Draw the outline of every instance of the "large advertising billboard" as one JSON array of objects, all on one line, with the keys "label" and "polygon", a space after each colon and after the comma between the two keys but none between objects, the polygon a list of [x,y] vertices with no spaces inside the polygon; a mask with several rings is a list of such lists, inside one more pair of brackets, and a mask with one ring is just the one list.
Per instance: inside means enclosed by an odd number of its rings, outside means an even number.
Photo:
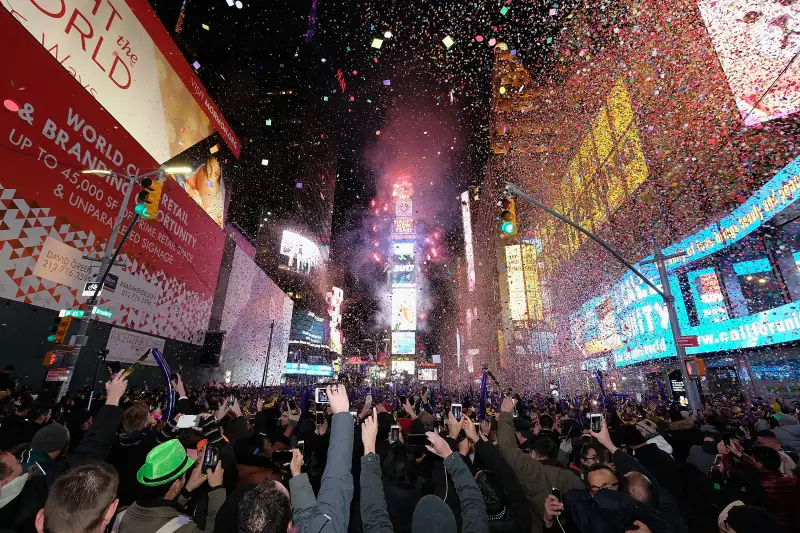
[{"label": "large advertising billboard", "polygon": [[391,335],[392,349],[392,354],[399,355],[413,355],[415,352],[415,332],[411,331],[393,331]]},{"label": "large advertising billboard", "polygon": [[750,0],[736,0],[732,2],[719,2],[712,0],[698,0],[698,6],[706,25],[718,58],[727,78],[738,108],[746,126],[754,126],[769,120],[792,114],[800,108],[799,92],[800,66],[794,59],[800,49],[800,8],[796,3],[789,1],[754,2]]},{"label": "large advertising billboard", "polygon": [[291,321],[290,342],[297,342],[307,344],[311,346],[318,347],[326,346],[328,342],[326,335],[324,326],[325,322],[323,318],[310,311],[299,310],[294,312]]},{"label": "large advertising billboard", "polygon": [[392,293],[392,330],[406,331],[407,330],[416,330],[417,321],[416,310],[416,297],[417,289],[412,287],[410,288],[393,288]]},{"label": "large advertising billboard", "polygon": [[476,279],[473,242],[473,238],[471,222],[470,199],[469,191],[465,191],[460,195],[461,207],[462,223],[465,245],[465,255],[467,271],[468,288],[469,292],[474,292]]},{"label": "large advertising billboard", "polygon": [[[240,150],[239,141],[149,5],[147,0],[122,0],[115,2],[87,2],[79,0],[61,0],[57,2],[38,2],[34,0],[4,0],[2,4],[9,14],[29,32],[63,69],[106,109],[157,162],[162,163],[218,130],[238,158]],[[46,79],[45,70],[39,70],[39,79]]]},{"label": "large advertising billboard", "polygon": [[[0,179],[1,214],[0,237],[5,251],[0,257],[0,296],[51,309],[76,308],[87,300],[79,295],[85,284],[97,274],[97,263],[82,258],[86,255],[98,258],[105,248],[129,181],[118,175],[101,176],[81,174],[80,170],[102,166],[126,176],[155,171],[159,165],[101,106],[6,10],[0,10],[0,42],[5,50],[15,50],[4,59],[0,97],[0,156],[5,171]],[[111,324],[195,344],[203,344],[217,282],[225,234],[175,182],[167,181],[156,221],[136,223],[117,260],[124,265],[112,268],[117,281],[114,291],[103,291],[98,305],[112,311]],[[131,221],[134,205],[129,203],[123,223]]]},{"label": "large advertising billboard", "polygon": [[329,344],[330,349],[335,353],[341,355],[343,340],[341,325],[342,319],[342,307],[344,296],[343,289],[336,287],[332,287],[332,290],[328,293],[326,297],[328,305],[328,313],[330,317]]},{"label": "large advertising billboard", "polygon": [[528,319],[528,314],[525,283],[521,249],[521,245],[509,245],[505,247],[507,283],[508,281],[509,303],[508,307],[513,321],[519,321]]},{"label": "large advertising billboard", "polygon": [[283,265],[289,270],[302,274],[310,274],[322,265],[327,258],[323,256],[321,249],[317,243],[310,239],[301,235],[288,230],[284,230],[282,236],[280,248],[280,253],[284,258]]},{"label": "large advertising billboard", "polygon": [[408,287],[415,286],[416,282],[416,271],[414,247],[414,242],[399,242],[393,244],[392,277],[392,287],[399,287],[403,286]]},{"label": "large advertising billboard", "polygon": [[230,199],[230,191],[226,184],[228,177],[227,172],[232,166],[232,156],[222,142],[218,134],[213,134],[166,163],[166,168],[185,168],[191,170],[187,173],[177,173],[167,175],[172,179],[176,181],[186,192],[212,219],[218,226],[225,228],[227,205]]},{"label": "large advertising billboard", "polygon": [[[800,300],[785,304],[779,299],[775,305],[755,312],[743,303],[754,289],[743,289],[750,280],[767,284],[771,268],[766,259],[748,260],[738,250],[728,262],[734,261],[726,282],[728,298],[738,304],[738,316],[731,316],[721,286],[723,282],[715,269],[703,263],[699,268],[691,268],[692,263],[713,255],[723,257],[726,251],[794,203],[800,186],[800,157],[785,167],[729,215],[664,250],[666,256],[683,250],[687,256],[671,259],[667,265],[670,288],[676,298],[676,309],[682,335],[697,335],[699,346],[685,349],[689,356],[800,340]],[[676,355],[675,348],[669,325],[668,313],[661,297],[628,271],[609,292],[585,303],[571,318],[572,337],[585,355],[609,350],[613,355],[616,367]],[[660,287],[658,272],[653,264],[640,263],[635,265],[647,278]],[[758,304],[765,294],[755,293],[749,300]],[[688,305],[693,306],[695,319],[690,318]],[[682,287],[679,275],[686,281]]]},{"label": "large advertising billboard", "polygon": [[267,386],[278,385],[286,363],[292,318],[293,302],[264,272],[248,255],[237,246],[234,253],[220,329],[226,332],[219,364],[224,368],[232,371],[233,383],[262,382],[265,363],[267,366]]}]

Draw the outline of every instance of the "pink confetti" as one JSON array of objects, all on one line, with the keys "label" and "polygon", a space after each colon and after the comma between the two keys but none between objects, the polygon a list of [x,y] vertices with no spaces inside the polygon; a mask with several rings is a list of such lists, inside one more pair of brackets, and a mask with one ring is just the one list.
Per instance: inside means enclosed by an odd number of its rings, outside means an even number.
[{"label": "pink confetti", "polygon": [[484,37],[480,35],[476,35],[475,38],[476,41],[478,42],[482,42],[484,39]]},{"label": "pink confetti", "polygon": [[4,101],[4,107],[10,111],[13,112],[18,112],[20,108],[20,106],[15,102],[9,99],[8,99]]},{"label": "pink confetti", "polygon": [[489,46],[495,46],[496,42],[496,40],[495,38],[491,38],[488,43]]}]

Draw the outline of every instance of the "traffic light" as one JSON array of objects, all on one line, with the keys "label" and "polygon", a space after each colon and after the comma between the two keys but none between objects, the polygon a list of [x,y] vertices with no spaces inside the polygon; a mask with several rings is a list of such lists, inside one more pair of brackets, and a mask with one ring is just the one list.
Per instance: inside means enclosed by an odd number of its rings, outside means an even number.
[{"label": "traffic light", "polygon": [[142,190],[138,195],[137,200],[137,204],[134,211],[143,218],[149,220],[154,220],[158,211],[159,204],[162,194],[165,181],[154,181],[150,178],[144,178],[140,183]]},{"label": "traffic light", "polygon": [[53,325],[50,329],[51,334],[46,338],[50,342],[54,342],[62,345],[72,320],[72,317],[64,317],[62,318],[56,318]]},{"label": "traffic light", "polygon": [[500,203],[501,211],[499,219],[500,221],[500,229],[504,235],[517,235],[517,218],[515,208],[514,200],[510,198],[503,198]]}]

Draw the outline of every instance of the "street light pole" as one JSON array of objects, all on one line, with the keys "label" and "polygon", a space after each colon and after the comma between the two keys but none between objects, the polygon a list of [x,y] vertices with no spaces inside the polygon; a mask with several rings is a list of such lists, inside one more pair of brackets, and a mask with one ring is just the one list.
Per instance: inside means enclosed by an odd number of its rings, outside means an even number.
[{"label": "street light pole", "polygon": [[671,332],[679,361],[682,376],[687,392],[690,409],[697,411],[700,407],[698,394],[694,383],[688,375],[685,363],[685,349],[679,345],[678,340],[681,335],[674,304],[675,300],[671,292],[666,271],[666,261],[671,258],[681,256],[685,253],[664,256],[661,250],[656,244],[654,259],[645,263],[655,263],[658,269],[661,283],[663,290],[657,287],[641,272],[630,263],[618,252],[597,235],[546,206],[512,183],[506,182],[505,188],[509,192],[542,209],[556,218],[584,234],[601,246],[663,299],[668,311]]},{"label": "street light pole", "polygon": [[[100,169],[83,171],[82,174],[111,175],[123,178],[128,181],[120,208],[109,238],[104,248],[103,255],[99,260],[84,255],[83,259],[101,262],[99,273],[94,277],[99,277],[99,282],[96,290],[87,301],[87,311],[97,302],[97,298],[110,271],[125,241],[139,218],[138,214],[134,215],[118,246],[115,246],[118,235],[124,221],[126,210],[133,192],[135,182],[151,176],[157,176],[155,180],[160,180],[164,171],[171,171],[175,173],[188,170],[183,168],[161,169],[137,176],[123,175],[109,170]],[[69,371],[67,377],[58,393],[56,401],[60,400],[69,389],[74,370],[82,348],[85,344],[91,320],[85,317],[81,319],[76,337],[78,343],[72,354],[67,358],[67,367]],[[92,383],[92,391],[97,383]]]}]

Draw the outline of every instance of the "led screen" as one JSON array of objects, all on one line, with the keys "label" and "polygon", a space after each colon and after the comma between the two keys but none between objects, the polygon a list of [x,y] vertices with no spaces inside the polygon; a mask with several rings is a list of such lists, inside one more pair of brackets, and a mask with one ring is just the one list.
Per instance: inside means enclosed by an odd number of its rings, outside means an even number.
[{"label": "led screen", "polygon": [[313,312],[307,311],[298,311],[293,314],[291,322],[290,341],[307,343],[314,346],[322,346],[326,344],[324,321],[321,317],[316,316]]},{"label": "led screen", "polygon": [[392,276],[392,286],[414,286],[416,282],[416,271],[414,249],[414,243],[395,243],[393,247]]},{"label": "led screen", "polygon": [[399,235],[414,235],[414,218],[395,218],[393,221],[393,226],[394,234]]},{"label": "led screen", "polygon": [[324,259],[319,247],[315,242],[299,234],[284,229],[280,248],[280,252],[285,258],[285,264],[288,269],[303,274],[309,274],[322,265]]},{"label": "led screen", "polygon": [[769,1],[737,0],[730,2],[720,2],[712,0],[699,0],[698,5],[719,60],[725,74],[739,110],[748,127],[797,112],[800,101],[798,94],[798,84],[800,80],[800,66],[793,58],[800,50],[800,34],[797,30],[800,23],[800,9],[796,3],[787,1]]},{"label": "led screen", "polygon": [[421,381],[437,381],[437,368],[419,368],[417,378]]},{"label": "led screen", "polygon": [[509,305],[508,307],[510,312],[512,320],[526,320],[528,315],[525,284],[521,249],[520,245],[505,246],[507,281],[508,279]]},{"label": "led screen", "polygon": [[393,288],[392,293],[392,330],[398,330],[402,331],[411,330],[416,330],[416,295],[417,291],[416,288]]},{"label": "led screen", "polygon": [[[771,308],[755,310],[748,305],[748,315],[731,319],[721,306],[721,280],[709,277],[714,271],[702,269],[687,272],[690,290],[684,294],[674,270],[713,253],[716,257],[727,258],[725,249],[744,238],[793,203],[800,180],[800,157],[785,167],[728,216],[664,250],[665,255],[684,249],[688,256],[671,260],[667,266],[671,291],[676,295],[676,310],[682,335],[698,335],[699,346],[687,348],[686,352],[691,355],[754,347],[800,340],[800,302],[783,304],[776,298]],[[620,333],[621,344],[612,350],[616,367],[676,355],[675,347],[670,329],[667,310],[661,297],[631,273],[627,271],[609,293],[589,301],[570,319],[573,339],[585,353],[594,353],[592,346],[604,338],[599,321],[604,321],[606,331],[616,328]],[[770,285],[771,269],[763,258],[741,261],[741,252],[733,252],[727,259],[733,263],[733,274],[725,283],[732,283],[741,293],[748,287],[746,283]],[[708,318],[695,325],[690,323],[685,300],[691,298],[700,303],[697,309]],[[634,265],[657,286],[661,285],[655,265],[640,263]],[[602,314],[596,310],[605,297],[610,301],[610,312],[607,303]]]},{"label": "led screen", "polygon": [[398,355],[413,355],[415,352],[415,332],[411,331],[393,331],[391,336],[392,342],[392,353]]},{"label": "led screen", "polygon": [[334,371],[332,366],[326,365],[311,365],[304,363],[286,363],[285,374],[290,375],[305,375],[316,376],[331,377]]},{"label": "led screen", "polygon": [[392,373],[401,373],[405,372],[412,376],[415,374],[415,370],[416,364],[414,360],[408,361],[402,361],[392,360],[391,365]]}]

